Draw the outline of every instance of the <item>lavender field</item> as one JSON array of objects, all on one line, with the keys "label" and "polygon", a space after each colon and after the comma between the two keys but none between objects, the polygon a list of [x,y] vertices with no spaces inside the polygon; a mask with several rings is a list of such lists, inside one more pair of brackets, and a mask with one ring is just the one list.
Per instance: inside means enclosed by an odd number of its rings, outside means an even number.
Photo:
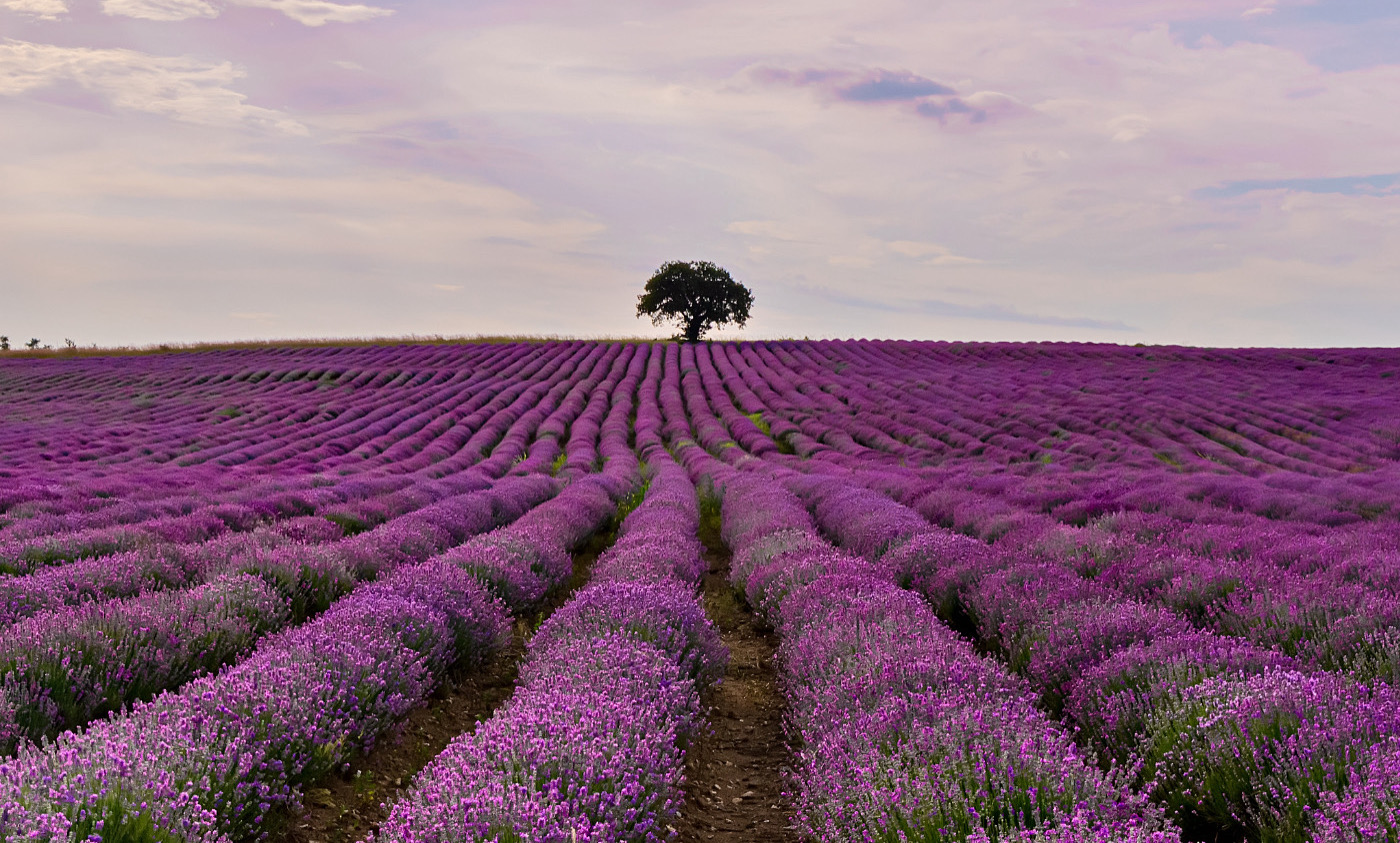
[{"label": "lavender field", "polygon": [[[1125,842],[1130,841],[1400,841],[1400,350],[1235,350],[1097,345],[884,342],[555,343],[259,348],[114,357],[0,358],[0,840],[292,841],[308,795],[401,740],[407,717],[441,702],[444,685],[515,658],[515,691],[385,796],[366,840],[408,843],[720,840]],[[772,764],[706,774],[720,689],[737,670],[704,592],[715,575],[777,650],[769,666],[787,739]],[[695,776],[724,774],[755,787],[731,799]],[[781,828],[746,811],[777,811]]]}]

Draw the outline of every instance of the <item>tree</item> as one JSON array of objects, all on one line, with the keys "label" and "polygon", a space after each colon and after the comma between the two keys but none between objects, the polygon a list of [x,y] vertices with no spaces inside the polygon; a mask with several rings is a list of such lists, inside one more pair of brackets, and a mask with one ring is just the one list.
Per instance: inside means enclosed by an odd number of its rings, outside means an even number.
[{"label": "tree", "polygon": [[10,350],[9,336],[0,335],[0,351],[6,351]]},{"label": "tree", "polygon": [[663,264],[647,281],[644,293],[638,297],[637,317],[649,316],[655,326],[671,320],[681,327],[683,340],[696,343],[705,331],[730,322],[743,328],[749,317],[754,296],[747,287],[733,280],[727,270],[705,261],[684,262],[674,261]]},{"label": "tree", "polygon": [[37,338],[31,338],[26,344],[26,348],[31,349],[37,349],[41,341]]}]

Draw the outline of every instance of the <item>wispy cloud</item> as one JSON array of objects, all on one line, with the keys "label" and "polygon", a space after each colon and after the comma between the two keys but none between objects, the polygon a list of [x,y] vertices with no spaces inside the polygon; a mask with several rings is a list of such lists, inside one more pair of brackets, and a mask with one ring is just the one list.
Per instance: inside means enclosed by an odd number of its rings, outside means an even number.
[{"label": "wispy cloud", "polygon": [[1118,143],[1126,143],[1139,139],[1147,134],[1151,126],[1151,120],[1145,116],[1134,114],[1118,116],[1108,122],[1108,129],[1111,134],[1111,140]]},{"label": "wispy cloud", "polygon": [[1216,186],[1198,189],[1194,194],[1200,198],[1232,198],[1256,191],[1280,190],[1319,194],[1362,195],[1393,195],[1400,191],[1400,172],[1360,176],[1326,177],[1228,181]]},{"label": "wispy cloud", "polygon": [[196,18],[213,18],[219,16],[220,10],[205,0],[102,0],[102,11],[108,15],[160,21],[178,21]]},{"label": "wispy cloud", "polygon": [[732,222],[725,226],[725,231],[748,236],[767,238],[784,241],[800,242],[806,240],[792,224],[776,220],[746,220]]},{"label": "wispy cloud", "polygon": [[0,8],[8,9],[15,12],[42,20],[56,20],[61,15],[68,11],[66,0],[0,0]]},{"label": "wispy cloud", "polygon": [[1277,0],[1262,0],[1258,4],[1244,11],[1241,16],[1245,18],[1250,18],[1271,15],[1277,11]]},{"label": "wispy cloud", "polygon": [[1102,320],[1085,317],[1072,317],[1027,313],[999,304],[968,305],[936,299],[920,299],[889,301],[867,298],[819,287],[801,287],[803,293],[816,296],[837,305],[894,313],[920,312],[934,316],[985,321],[1129,332],[1137,332],[1137,328],[1118,320]]},{"label": "wispy cloud", "polygon": [[227,62],[215,64],[188,57],[166,57],[125,49],[101,49],[53,46],[12,40],[0,43],[0,95],[19,95],[64,83],[76,85],[107,100],[115,108],[158,114],[186,122],[217,126],[254,126],[294,134],[306,134],[306,128],[282,113],[246,104],[246,97],[230,86],[246,74]]},{"label": "wispy cloud", "polygon": [[975,265],[985,262],[979,259],[954,254],[950,248],[934,243],[902,240],[889,242],[888,248],[895,253],[911,258],[920,259],[925,265],[944,266]]},{"label": "wispy cloud", "polygon": [[331,22],[344,23],[353,23],[366,21],[393,14],[393,10],[362,4],[341,4],[329,2],[325,0],[231,0],[238,5],[273,9],[302,24],[315,27]]},{"label": "wispy cloud", "polygon": [[[394,10],[363,4],[345,4],[329,2],[325,0],[226,0],[231,5],[271,9],[307,26],[318,27],[332,22],[343,23],[357,23],[391,15]],[[196,18],[213,18],[221,15],[222,7],[206,0],[103,0],[102,9],[107,15],[159,21],[178,21]],[[0,0],[12,4],[62,4],[63,0]]]}]

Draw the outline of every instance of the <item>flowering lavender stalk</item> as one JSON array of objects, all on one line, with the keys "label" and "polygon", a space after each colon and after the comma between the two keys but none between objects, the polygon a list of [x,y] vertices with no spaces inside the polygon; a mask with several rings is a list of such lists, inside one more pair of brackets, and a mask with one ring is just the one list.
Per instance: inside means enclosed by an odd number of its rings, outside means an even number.
[{"label": "flowering lavender stalk", "polygon": [[585,480],[572,483],[556,497],[533,509],[513,524],[476,538],[438,557],[470,572],[517,613],[526,614],[536,611],[545,599],[565,583],[572,572],[571,550],[604,525],[616,511],[615,495],[625,491],[628,485],[622,481],[611,487],[601,481],[591,483]]},{"label": "flowering lavender stalk", "polygon": [[1270,669],[1297,669],[1296,661],[1279,653],[1261,649],[1245,641],[1198,632],[1163,637],[1126,647],[1091,668],[1069,685],[1070,691],[1064,705],[1064,716],[1080,730],[1080,737],[1105,756],[1127,765],[1142,752],[1142,740],[1153,712],[1190,687],[1218,674],[1239,677],[1259,674]]},{"label": "flowering lavender stalk", "polygon": [[475,658],[506,640],[510,617],[479,585],[450,565],[427,563],[349,597],[312,622],[264,640],[252,657],[217,675],[197,680],[178,693],[166,693],[80,733],[66,733],[47,746],[23,748],[15,759],[0,765],[0,812],[12,837],[54,840],[159,840],[224,841],[256,836],[269,809],[296,802],[298,788],[340,765],[354,752],[365,750],[432,690],[437,675],[460,657]]},{"label": "flowering lavender stalk", "polygon": [[0,575],[25,575],[41,568],[92,557],[100,557],[119,552],[136,550],[144,546],[157,543],[159,539],[144,531],[129,526],[105,527],[29,540],[13,540],[0,547]]},{"label": "flowering lavender stalk", "polygon": [[1314,815],[1343,796],[1356,768],[1363,768],[1378,746],[1400,731],[1400,699],[1388,685],[1370,689],[1345,676],[1273,669],[1253,677],[1214,676],[1176,694],[1156,707],[1148,719],[1143,751],[1147,777],[1155,797],[1183,822],[1244,831],[1250,838],[1275,843],[1306,838]]},{"label": "flowering lavender stalk", "polygon": [[1339,797],[1329,793],[1320,794],[1320,806],[1313,812],[1314,828],[1312,839],[1317,843],[1395,843],[1400,840],[1400,740],[1390,735],[1382,747],[1376,747],[1367,763],[1357,770],[1348,788]]},{"label": "flowering lavender stalk", "polygon": [[694,596],[679,581],[639,583],[615,581],[589,586],[558,610],[540,627],[532,641],[532,648],[547,651],[566,640],[599,638],[614,632],[624,633],[657,647],[703,688],[715,683],[722,677],[727,656],[712,627]]},{"label": "flowering lavender stalk", "polygon": [[407,797],[395,805],[376,839],[395,843],[506,840],[554,843],[673,840],[685,746],[703,723],[698,688],[717,682],[728,656],[693,593],[703,568],[693,533],[698,516],[693,487],[673,463],[658,464],[647,499],[622,523],[620,540],[596,562],[602,581],[581,591],[542,625],[532,640],[516,695],[488,721],[455,741],[420,774]]},{"label": "flowering lavender stalk", "polygon": [[182,587],[194,583],[199,573],[194,565],[174,554],[157,549],[153,551],[130,551],[41,569],[27,575],[0,578],[0,629],[41,612],[92,601],[128,597],[142,592]]},{"label": "flowering lavender stalk", "polygon": [[20,740],[39,741],[180,684],[225,665],[250,649],[261,635],[287,625],[292,616],[286,601],[256,576],[237,575],[183,592],[158,593],[127,601],[88,604],[77,609],[41,615],[11,627],[0,645],[0,696],[8,701],[0,712],[0,751],[11,754]]},{"label": "flowering lavender stalk", "polygon": [[554,650],[554,658],[537,657],[513,698],[473,733],[455,741],[419,775],[409,796],[395,805],[375,839],[382,841],[459,841],[511,839],[541,843],[666,840],[672,837],[663,823],[677,811],[682,728],[699,718],[699,701],[693,681],[660,650],[623,632],[599,639],[575,640]]},{"label": "flowering lavender stalk", "polygon": [[1168,841],[1178,839],[1144,795],[1133,793],[1123,772],[1102,773],[1034,703],[1025,684],[982,657],[941,623],[921,600],[895,585],[891,570],[840,552],[794,527],[793,498],[771,482],[742,479],[724,485],[723,517],[734,518],[735,558],[748,560],[733,570],[734,582],[754,598],[779,631],[783,689],[791,704],[793,730],[803,741],[796,774],[799,826],[822,841],[866,841],[1015,839],[1049,833],[1075,838]]}]

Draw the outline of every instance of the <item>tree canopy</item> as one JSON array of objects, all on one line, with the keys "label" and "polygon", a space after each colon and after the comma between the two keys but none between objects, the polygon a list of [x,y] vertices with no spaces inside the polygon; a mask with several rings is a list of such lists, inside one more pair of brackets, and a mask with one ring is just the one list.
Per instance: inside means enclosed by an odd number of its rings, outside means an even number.
[{"label": "tree canopy", "polygon": [[638,297],[637,317],[649,316],[655,326],[671,321],[680,326],[682,339],[689,342],[698,342],[706,330],[730,323],[742,328],[748,320],[753,301],[752,292],[742,284],[734,280],[725,269],[706,261],[672,261],[662,265],[647,282],[643,294]]}]

